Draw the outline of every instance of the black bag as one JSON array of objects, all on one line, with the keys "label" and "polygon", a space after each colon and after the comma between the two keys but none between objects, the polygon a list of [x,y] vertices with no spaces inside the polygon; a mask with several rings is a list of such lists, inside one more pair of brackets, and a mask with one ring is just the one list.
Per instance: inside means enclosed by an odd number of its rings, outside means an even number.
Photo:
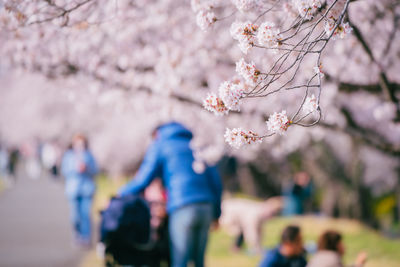
[{"label": "black bag", "polygon": [[100,231],[101,236],[100,241],[106,246],[113,244],[138,245],[147,243],[149,241],[150,231],[150,210],[148,204],[140,197],[132,195],[121,197],[113,197],[110,202],[109,207],[105,210],[101,212],[101,222]]}]

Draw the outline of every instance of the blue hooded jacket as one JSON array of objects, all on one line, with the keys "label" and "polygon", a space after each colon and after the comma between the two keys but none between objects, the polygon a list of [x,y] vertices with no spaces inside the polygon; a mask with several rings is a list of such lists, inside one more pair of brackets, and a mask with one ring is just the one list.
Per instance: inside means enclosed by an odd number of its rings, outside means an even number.
[{"label": "blue hooded jacket", "polygon": [[164,125],[158,128],[158,136],[148,149],[136,177],[121,189],[119,193],[121,196],[140,193],[151,183],[154,178],[161,177],[164,185],[167,191],[167,210],[169,214],[175,210],[186,205],[201,202],[211,202],[214,206],[214,219],[219,218],[220,214],[222,187],[220,177],[215,167],[207,167],[203,173],[199,174],[194,171],[192,165],[194,161],[193,152],[190,147],[190,142],[193,134],[179,123],[172,122]]},{"label": "blue hooded jacket", "polygon": [[[61,165],[61,174],[66,178],[65,185],[65,193],[68,198],[85,197],[92,197],[95,191],[95,184],[94,177],[98,172],[97,165],[93,156],[88,150],[84,151],[80,153],[74,151],[71,149],[66,151],[63,157]],[[81,173],[78,169],[79,162],[83,162],[86,166],[86,170]]]}]

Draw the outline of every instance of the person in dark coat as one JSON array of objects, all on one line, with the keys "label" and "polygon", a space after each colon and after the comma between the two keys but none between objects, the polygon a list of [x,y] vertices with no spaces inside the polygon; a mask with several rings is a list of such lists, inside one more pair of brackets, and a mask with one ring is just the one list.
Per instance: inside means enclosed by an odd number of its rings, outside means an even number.
[{"label": "person in dark coat", "polygon": [[190,143],[193,134],[182,125],[172,121],[157,128],[154,135],[154,141],[148,149],[137,175],[124,187],[119,192],[121,196],[141,193],[156,177],[160,177],[167,192],[167,212],[169,216],[169,233],[171,245],[171,252],[172,266],[178,267],[185,266],[192,261],[196,267],[204,266],[204,256],[210,227],[213,222],[217,222],[221,212],[220,206],[221,202],[222,186],[219,174],[215,167],[206,167],[202,173],[196,173],[193,168],[194,158]]},{"label": "person in dark coat", "polygon": [[8,173],[15,183],[17,179],[17,174],[16,174],[19,161],[20,157],[20,153],[18,149],[16,148],[12,148],[10,151],[9,155],[8,166]]},{"label": "person in dark coat", "polygon": [[264,258],[258,267],[306,267],[307,263],[305,256],[305,250],[304,250],[302,237],[300,229],[298,226],[287,226],[283,231],[281,237],[281,242],[279,246],[271,250],[267,251]]},{"label": "person in dark coat", "polygon": [[289,186],[285,187],[283,194],[285,198],[283,210],[283,215],[288,216],[300,215],[304,214],[304,208],[305,204],[312,194],[312,185],[310,177],[306,172],[300,172],[295,174],[294,181]]}]

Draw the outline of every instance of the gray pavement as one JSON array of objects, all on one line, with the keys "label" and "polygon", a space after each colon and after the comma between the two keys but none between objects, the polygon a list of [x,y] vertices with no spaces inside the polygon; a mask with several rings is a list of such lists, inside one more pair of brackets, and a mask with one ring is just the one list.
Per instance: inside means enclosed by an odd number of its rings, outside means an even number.
[{"label": "gray pavement", "polygon": [[71,267],[78,266],[81,259],[85,252],[72,245],[72,239],[70,226],[68,216],[68,204],[64,196],[62,183],[54,181],[46,177],[34,180],[28,178],[20,177],[14,186],[6,189],[0,193],[0,267],[18,267],[27,266],[34,267],[39,266],[44,267],[48,266],[55,267]]}]

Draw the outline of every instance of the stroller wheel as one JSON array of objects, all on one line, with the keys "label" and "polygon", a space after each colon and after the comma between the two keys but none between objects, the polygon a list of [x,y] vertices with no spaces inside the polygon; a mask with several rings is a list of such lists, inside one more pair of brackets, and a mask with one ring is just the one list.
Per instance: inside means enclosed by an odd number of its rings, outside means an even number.
[{"label": "stroller wheel", "polygon": [[115,260],[113,256],[110,254],[106,254],[104,258],[104,266],[109,267],[118,267],[119,265]]}]

